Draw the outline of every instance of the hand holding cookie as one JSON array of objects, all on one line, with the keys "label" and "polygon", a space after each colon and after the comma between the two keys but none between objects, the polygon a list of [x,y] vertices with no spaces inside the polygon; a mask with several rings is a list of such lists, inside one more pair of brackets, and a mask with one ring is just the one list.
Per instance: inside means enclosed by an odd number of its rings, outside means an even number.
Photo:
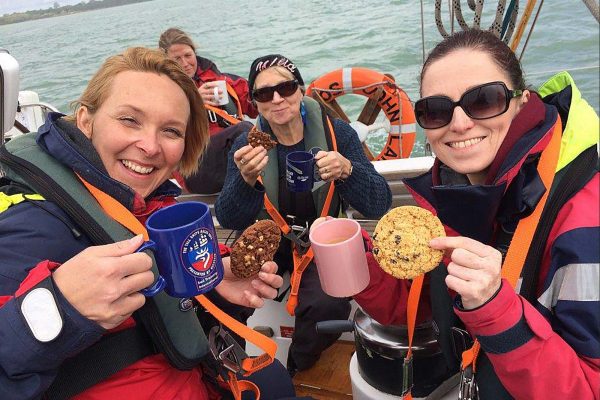
[{"label": "hand holding cookie", "polygon": [[234,161],[239,170],[242,177],[247,184],[251,186],[254,186],[260,174],[266,166],[268,161],[267,151],[262,147],[257,147],[255,148],[250,145],[246,145],[234,152]]},{"label": "hand holding cookie", "polygon": [[445,280],[448,287],[458,293],[461,297],[462,304],[465,309],[472,309],[480,306],[487,302],[499,290],[501,283],[501,274],[502,256],[500,252],[494,248],[472,239],[464,237],[447,237],[435,239],[431,241],[432,248],[448,251],[451,261],[447,267],[448,275]]},{"label": "hand holding cookie", "polygon": [[235,277],[230,269],[231,261],[230,257],[223,258],[223,264],[225,272],[223,280],[215,289],[223,298],[231,303],[241,305],[245,307],[259,308],[264,305],[264,299],[273,299],[278,295],[278,290],[283,284],[283,278],[277,274],[278,267],[276,263],[271,261],[267,262],[262,265],[259,273],[253,277],[243,279]]},{"label": "hand holding cookie", "polygon": [[373,235],[373,255],[383,270],[394,277],[402,279],[412,279],[437,267],[443,256],[443,251],[431,248],[429,243],[434,238],[446,235],[443,226],[437,217],[427,210],[419,207],[411,206],[404,206],[392,209],[378,222]]}]

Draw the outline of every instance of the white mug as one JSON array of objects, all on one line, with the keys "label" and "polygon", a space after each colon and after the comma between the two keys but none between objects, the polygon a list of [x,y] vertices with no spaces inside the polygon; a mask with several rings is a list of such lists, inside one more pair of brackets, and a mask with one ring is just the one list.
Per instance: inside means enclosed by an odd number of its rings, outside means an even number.
[{"label": "white mug", "polygon": [[228,104],[229,100],[227,89],[226,80],[218,80],[214,82],[215,86],[214,87],[213,97],[215,98],[212,100],[220,106]]}]

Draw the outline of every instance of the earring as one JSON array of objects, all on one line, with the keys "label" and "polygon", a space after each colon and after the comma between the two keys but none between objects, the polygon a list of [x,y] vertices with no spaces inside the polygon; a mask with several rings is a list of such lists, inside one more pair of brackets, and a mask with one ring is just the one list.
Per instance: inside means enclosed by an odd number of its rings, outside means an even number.
[{"label": "earring", "polygon": [[303,101],[300,104],[300,112],[303,124],[306,125],[306,116],[307,114],[305,105]]}]

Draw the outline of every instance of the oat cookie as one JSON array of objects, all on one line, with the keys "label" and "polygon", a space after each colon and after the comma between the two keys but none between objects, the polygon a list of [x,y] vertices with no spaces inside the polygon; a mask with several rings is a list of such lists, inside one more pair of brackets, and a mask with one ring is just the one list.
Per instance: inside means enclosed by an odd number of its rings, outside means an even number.
[{"label": "oat cookie", "polygon": [[281,237],[280,230],[273,220],[261,220],[250,226],[246,229],[234,244],[231,251],[231,269],[233,274],[239,278],[247,278],[255,275],[260,271],[261,265],[267,261],[272,261],[274,255],[278,248]]},{"label": "oat cookie", "polygon": [[435,268],[442,259],[443,251],[430,248],[428,244],[431,239],[435,237],[445,236],[445,231],[439,219],[426,209],[414,206],[402,206],[391,210],[381,218],[374,231],[373,238],[373,255],[385,272],[397,278],[412,279]]},{"label": "oat cookie", "polygon": [[277,145],[277,142],[271,138],[271,136],[267,133],[263,132],[259,130],[254,126],[248,134],[248,143],[253,147],[257,147],[261,145],[268,151]]}]

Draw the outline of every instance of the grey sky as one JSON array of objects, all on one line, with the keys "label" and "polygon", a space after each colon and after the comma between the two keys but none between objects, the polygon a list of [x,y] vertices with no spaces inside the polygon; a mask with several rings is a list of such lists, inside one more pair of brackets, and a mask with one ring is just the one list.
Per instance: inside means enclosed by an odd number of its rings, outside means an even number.
[{"label": "grey sky", "polygon": [[59,3],[62,6],[67,5],[71,5],[79,3],[83,1],[83,0],[0,0],[0,15],[8,14],[16,12],[21,12],[31,10],[44,9],[51,8],[55,1]]}]

